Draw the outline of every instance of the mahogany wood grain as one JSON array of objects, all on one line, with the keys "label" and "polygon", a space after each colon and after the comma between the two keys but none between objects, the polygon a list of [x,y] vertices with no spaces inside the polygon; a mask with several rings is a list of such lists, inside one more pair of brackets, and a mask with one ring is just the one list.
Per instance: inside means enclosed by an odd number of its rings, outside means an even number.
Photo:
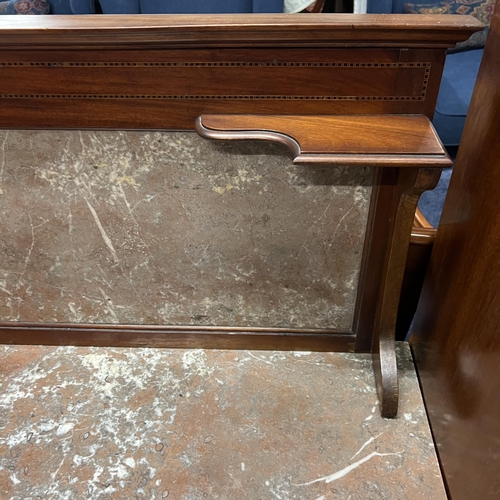
[{"label": "mahogany wood grain", "polygon": [[463,16],[345,15],[306,14],[302,15],[112,16],[20,16],[0,20],[0,128],[105,128],[192,129],[197,116],[211,113],[315,115],[322,114],[423,114],[432,118],[447,47],[465,39],[481,27],[476,19]]},{"label": "mahogany wood grain", "polygon": [[400,299],[396,329],[396,340],[403,341],[407,338],[408,333],[416,311],[429,261],[437,231],[427,220],[418,207],[415,214],[406,263]]},{"label": "mahogany wood grain", "polygon": [[0,49],[18,49],[16,50],[61,48],[62,39],[65,48],[94,49],[145,46],[150,49],[181,47],[232,47],[284,46],[291,47],[352,46],[443,47],[450,47],[468,38],[474,32],[483,27],[474,17],[449,15],[440,17],[438,21],[434,15],[402,15],[308,14],[298,15],[274,14],[244,15],[144,15],[58,16],[19,16],[8,18],[0,18]]},{"label": "mahogany wood grain", "polygon": [[414,220],[414,227],[417,228],[431,229],[435,229],[425,216],[421,211],[419,208],[416,209]]},{"label": "mahogany wood grain", "polygon": [[[423,108],[419,113],[424,115],[431,119],[433,118],[441,81],[441,77],[445,63],[446,51],[424,49],[420,48],[411,50],[407,49],[402,49],[400,53],[400,63],[415,61],[432,61],[429,71],[429,77],[425,88],[426,95]],[[398,77],[401,81],[402,76]]]},{"label": "mahogany wood grain", "polygon": [[[253,62],[234,60],[234,54],[227,54],[228,60],[220,62],[195,60],[180,62],[170,61],[154,63],[150,61],[108,62],[68,62],[50,63],[45,61],[38,64],[18,62],[10,66],[3,63],[2,94],[16,98],[26,98],[33,95],[67,98],[71,95],[121,99],[132,98],[162,99],[189,96],[206,99],[224,96],[236,99],[242,95],[252,99],[283,95],[289,79],[294,78],[294,98],[307,98],[312,92],[318,96],[342,98],[351,97],[353,88],[346,83],[356,85],[358,95],[375,98],[389,96],[395,99],[416,99],[425,95],[424,88],[428,80],[429,64],[421,63],[350,63],[349,67],[337,62],[313,63],[312,70],[307,62],[297,61],[276,63],[268,62]],[[313,70],[317,81],[308,85],[307,81]],[[28,71],[31,78],[19,87],[20,81]],[[72,78],[70,94],[68,92],[68,82]]]},{"label": "mahogany wood grain", "polygon": [[157,128],[192,129],[197,116],[208,113],[273,114],[425,114],[431,118],[437,94],[433,90],[439,83],[444,55],[444,49],[407,50],[399,49],[292,49],[288,48],[246,49],[135,50],[73,51],[68,50],[34,51],[5,50],[0,58],[0,73],[3,84],[0,93],[0,126],[31,128]]},{"label": "mahogany wood grain", "polygon": [[[428,118],[419,115],[409,116],[386,115],[324,116],[270,116],[248,115],[202,115],[197,123],[197,130],[201,135],[212,136],[218,133],[231,132],[231,138],[238,138],[237,132],[241,132],[241,139],[268,137],[272,140],[287,144],[296,156],[294,163],[305,163],[308,156],[325,158],[334,152],[336,156],[346,155],[357,157],[374,157],[379,155],[397,157],[402,157],[401,161],[412,165],[417,159],[428,166],[451,166],[451,162]],[[364,164],[372,162],[365,159]]]},{"label": "mahogany wood grain", "polygon": [[430,258],[435,237],[435,229],[429,234],[425,229],[413,227],[409,245],[400,297],[396,327],[396,341],[405,341],[406,339],[417,308]]},{"label": "mahogany wood grain", "polygon": [[221,98],[199,99],[176,98],[162,100],[135,98],[112,99],[88,97],[61,98],[48,95],[48,97],[2,98],[0,94],[0,128],[21,129],[127,129],[193,130],[196,118],[202,114],[207,113],[270,114],[308,115],[325,114],[426,114],[432,105],[427,101],[353,100],[326,100],[316,99],[272,98],[244,99]]},{"label": "mahogany wood grain", "polygon": [[438,183],[441,171],[437,169],[400,169],[396,187],[397,193],[393,200],[396,205],[390,220],[389,241],[389,247],[386,254],[376,321],[374,330],[375,336],[372,350],[378,391],[384,417],[396,417],[398,409],[398,385],[396,357],[394,347],[399,302],[407,257],[413,219],[420,195],[426,190],[434,188]]},{"label": "mahogany wood grain", "polygon": [[424,397],[450,499],[455,500],[497,500],[500,492],[500,336],[500,224],[498,200],[500,185],[500,2],[497,2],[490,30],[445,203],[412,333],[412,344]]},{"label": "mahogany wood grain", "polygon": [[398,178],[398,168],[376,168],[374,178],[366,236],[366,242],[364,247],[353,328],[356,333],[356,350],[360,352],[372,352],[374,341],[374,331],[383,275],[383,262],[380,257],[387,254],[390,235],[390,227],[388,222],[393,215],[394,200],[397,195],[396,186]]},{"label": "mahogany wood grain", "polygon": [[355,335],[349,334],[333,333],[276,331],[261,329],[246,330],[235,328],[203,328],[142,325],[76,324],[4,323],[0,323],[0,344],[103,346],[128,347],[198,348],[215,349],[298,350],[307,350],[341,352],[355,352]]}]

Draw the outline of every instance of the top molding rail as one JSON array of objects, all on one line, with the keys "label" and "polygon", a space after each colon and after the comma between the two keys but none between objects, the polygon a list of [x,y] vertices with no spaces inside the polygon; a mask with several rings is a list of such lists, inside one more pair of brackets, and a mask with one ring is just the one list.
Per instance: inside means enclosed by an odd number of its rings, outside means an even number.
[{"label": "top molding rail", "polygon": [[467,39],[475,32],[482,29],[482,24],[474,17],[457,15],[414,15],[296,14],[247,14],[239,15],[228,14],[224,15],[108,15],[68,16],[0,16],[0,50],[93,49],[137,49],[145,46],[151,49],[182,48],[301,47],[398,47],[447,48]]}]

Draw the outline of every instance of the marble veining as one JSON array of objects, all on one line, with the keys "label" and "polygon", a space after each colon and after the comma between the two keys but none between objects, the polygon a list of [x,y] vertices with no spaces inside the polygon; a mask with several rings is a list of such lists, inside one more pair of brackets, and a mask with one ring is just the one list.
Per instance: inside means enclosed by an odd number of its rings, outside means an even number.
[{"label": "marble veining", "polygon": [[352,324],[373,174],[371,168],[337,168],[292,166],[289,152],[282,146],[256,142],[222,143],[205,140],[190,132],[76,131],[0,131],[0,319],[10,321],[207,325],[330,328],[349,330]]},{"label": "marble veining", "polygon": [[142,498],[146,499],[291,500],[395,500],[446,499],[422,399],[407,343],[398,345],[401,396],[399,417],[391,421],[380,417],[370,355],[337,353],[232,351],[16,346],[0,346],[0,498],[9,500],[47,498],[57,500]]}]

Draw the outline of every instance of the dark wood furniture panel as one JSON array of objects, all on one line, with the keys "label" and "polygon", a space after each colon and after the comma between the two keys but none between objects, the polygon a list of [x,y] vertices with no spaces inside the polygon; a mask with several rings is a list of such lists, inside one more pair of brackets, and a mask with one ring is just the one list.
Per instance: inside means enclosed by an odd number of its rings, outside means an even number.
[{"label": "dark wood furniture panel", "polygon": [[427,220],[417,207],[412,230],[401,293],[396,330],[396,340],[401,341],[406,340],[412,322],[416,311],[430,258],[437,231]]},{"label": "dark wood furniture panel", "polygon": [[499,135],[500,113],[500,5],[498,1],[490,30],[441,219],[412,333],[411,343],[415,357],[423,394],[449,495],[452,500],[498,499],[500,490],[500,340],[500,227],[498,213],[498,193],[500,185],[500,148]]},{"label": "dark wood furniture panel", "polygon": [[[197,116],[208,113],[331,114],[421,113],[431,116],[435,97],[432,92],[438,85],[442,69],[444,51],[427,50],[422,60],[410,56],[411,61],[400,61],[402,50],[320,49],[298,49],[293,51],[252,49],[242,50],[188,50],[146,52],[132,51],[74,52],[39,52],[23,53],[24,61],[15,60],[17,52],[5,52],[0,61],[3,77],[0,98],[5,110],[0,116],[0,125],[37,128],[49,126],[91,128],[99,127],[136,128],[177,128],[190,129]],[[13,114],[7,111],[14,107],[23,113]],[[131,124],[131,108],[134,120]]]},{"label": "dark wood furniture panel", "polygon": [[2,72],[0,127],[37,128],[150,128],[191,129],[196,118],[202,114],[214,113],[315,115],[320,114],[423,114],[432,118],[446,49],[479,29],[475,18],[442,16],[438,25],[431,16],[399,16],[313,15],[294,16],[265,15],[248,18],[244,16],[117,16],[72,17],[56,16],[39,20],[0,20],[0,68]]},{"label": "dark wood furniture panel", "polygon": [[463,16],[302,16],[265,15],[259,16],[106,16],[0,20],[0,73],[3,84],[0,93],[0,128],[141,129],[196,129],[200,134],[213,139],[263,139],[286,143],[295,155],[296,164],[372,166],[375,172],[353,328],[328,334],[320,331],[247,328],[242,329],[177,326],[92,325],[3,323],[0,328],[1,342],[149,345],[350,350],[373,352],[383,416],[396,415],[398,387],[394,349],[394,334],[399,296],[413,218],[419,194],[437,183],[440,168],[451,163],[428,120],[433,114],[446,49],[481,28],[477,20]]}]

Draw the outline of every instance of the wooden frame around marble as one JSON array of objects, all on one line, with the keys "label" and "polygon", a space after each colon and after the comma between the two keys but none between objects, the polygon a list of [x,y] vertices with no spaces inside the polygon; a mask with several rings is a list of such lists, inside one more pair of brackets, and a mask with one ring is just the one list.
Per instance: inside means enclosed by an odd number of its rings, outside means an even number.
[{"label": "wooden frame around marble", "polygon": [[[256,138],[285,142],[297,155],[297,162],[372,165],[376,170],[353,327],[351,331],[335,332],[299,329],[86,324],[0,323],[0,341],[6,343],[280,349],[304,349],[373,352],[383,417],[397,415],[397,376],[394,349],[394,333],[399,295],[413,219],[419,193],[436,185],[439,170],[450,162],[428,120],[434,109],[446,49],[481,28],[475,19],[463,16],[399,16],[313,15],[299,16],[266,15],[250,18],[243,16],[110,16],[80,17],[51,16],[0,21],[0,73],[2,77],[0,128],[193,129],[198,118],[197,132],[210,138]],[[339,150],[328,131],[335,124],[343,130],[345,139],[364,130],[363,140],[348,151]],[[396,147],[387,139],[396,135],[408,148]]]}]

